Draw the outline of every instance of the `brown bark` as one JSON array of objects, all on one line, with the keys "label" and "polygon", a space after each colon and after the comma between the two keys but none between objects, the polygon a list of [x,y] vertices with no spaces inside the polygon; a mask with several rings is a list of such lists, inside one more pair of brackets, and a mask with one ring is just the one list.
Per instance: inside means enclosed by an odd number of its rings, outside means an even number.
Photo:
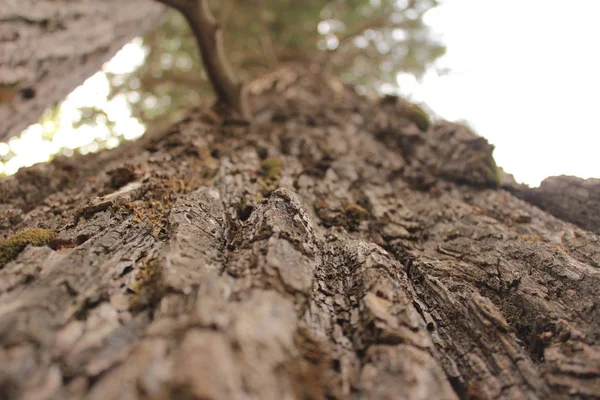
[{"label": "brown bark", "polygon": [[551,177],[544,180],[538,188],[530,188],[525,185],[520,185],[509,177],[503,185],[518,197],[535,205],[557,217],[570,222],[584,229],[600,234],[600,179],[583,179],[571,176],[565,176]]},{"label": "brown bark", "polygon": [[6,398],[117,398],[282,399],[286,398],[427,399],[594,399],[600,395],[600,242],[598,236],[561,221],[499,188],[489,167],[491,147],[463,127],[440,121],[424,133],[399,110],[401,101],[372,102],[357,96],[333,79],[286,67],[249,85],[256,119],[248,126],[210,119],[202,109],[166,132],[104,153],[32,167],[2,181],[2,225],[4,236],[33,227],[52,229],[57,234],[48,247],[27,246],[0,270],[0,390]]},{"label": "brown bark", "polygon": [[142,34],[157,23],[162,15],[163,7],[147,0],[57,0],[3,0],[0,6],[0,141],[5,141],[21,132],[25,127],[37,121],[45,109],[61,100],[84,80],[99,70],[102,64],[112,56],[126,43],[134,37]]}]

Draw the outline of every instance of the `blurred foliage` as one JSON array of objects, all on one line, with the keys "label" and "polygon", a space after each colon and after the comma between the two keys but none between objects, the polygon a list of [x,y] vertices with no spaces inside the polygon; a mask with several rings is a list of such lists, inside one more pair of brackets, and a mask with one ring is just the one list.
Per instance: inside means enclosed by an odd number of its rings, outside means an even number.
[{"label": "blurred foliage", "polygon": [[[60,103],[54,106],[45,110],[37,124],[40,127],[39,132],[40,134],[38,140],[47,145],[51,143],[54,136],[61,128],[61,117]],[[4,170],[4,166],[16,156],[14,142],[19,142],[24,135],[12,138],[6,143],[0,143],[0,176],[5,175]]]},{"label": "blurred foliage", "polygon": [[[213,11],[223,29],[226,53],[239,78],[246,80],[275,67],[279,62],[309,60],[318,62],[347,83],[355,85],[359,93],[385,92],[397,88],[396,77],[398,73],[410,73],[419,78],[432,63],[445,52],[445,47],[437,42],[423,21],[424,14],[438,5],[439,0],[210,0]],[[141,66],[128,73],[105,73],[109,87],[108,98],[98,100],[98,105],[80,106],[76,113],[80,119],[72,123],[80,135],[93,135],[92,142],[67,148],[55,143],[50,157],[56,153],[71,154],[73,148],[83,153],[114,147],[124,140],[139,136],[131,124],[120,124],[103,108],[112,101],[130,109],[131,116],[144,125],[160,130],[182,117],[186,110],[199,104],[204,99],[212,99],[212,90],[201,65],[196,43],[182,15],[175,11],[170,11],[161,25],[144,37],[141,44],[147,56]],[[44,130],[42,138],[48,145],[60,128],[60,104],[47,111],[40,122]],[[12,162],[12,171],[17,161],[11,145],[0,143],[0,173],[8,171],[8,162]]]},{"label": "blurred foliage", "polygon": [[[214,12],[224,31],[226,52],[239,77],[246,80],[274,67],[281,61],[310,60],[319,62],[348,83],[357,85],[362,93],[378,91],[387,84],[396,87],[396,74],[409,72],[420,78],[429,65],[445,53],[445,47],[436,41],[423,21],[423,14],[438,5],[438,0],[221,0],[212,2]],[[213,94],[202,67],[195,42],[184,18],[173,10],[159,27],[144,38],[143,45],[147,50],[146,62],[131,74],[109,76],[112,96],[123,94],[133,103],[133,115],[146,125],[152,121],[166,123],[178,119],[185,110]]]}]

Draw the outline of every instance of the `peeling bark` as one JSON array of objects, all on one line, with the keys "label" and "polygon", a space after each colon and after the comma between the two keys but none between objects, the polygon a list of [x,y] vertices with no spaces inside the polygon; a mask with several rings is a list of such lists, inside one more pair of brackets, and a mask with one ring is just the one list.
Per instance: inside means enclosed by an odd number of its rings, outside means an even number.
[{"label": "peeling bark", "polygon": [[0,6],[0,142],[18,134],[30,124],[35,123],[46,109],[63,99],[84,80],[99,70],[102,64],[115,54],[125,44],[137,35],[141,35],[161,19],[163,7],[146,0],[104,0],[100,1],[86,0],[52,0],[3,0]]},{"label": "peeling bark", "polygon": [[424,132],[397,111],[397,102],[372,102],[359,97],[332,79],[287,66],[248,85],[256,118],[250,125],[208,122],[200,109],[166,132],[111,151],[32,167],[2,181],[0,225],[5,237],[33,226],[57,232],[49,247],[27,247],[0,271],[0,391],[10,398],[150,398],[279,399],[283,398],[514,399],[595,399],[600,395],[600,241],[598,236],[561,221],[495,186],[495,177],[487,175],[491,150],[482,139],[454,124],[440,121]]}]

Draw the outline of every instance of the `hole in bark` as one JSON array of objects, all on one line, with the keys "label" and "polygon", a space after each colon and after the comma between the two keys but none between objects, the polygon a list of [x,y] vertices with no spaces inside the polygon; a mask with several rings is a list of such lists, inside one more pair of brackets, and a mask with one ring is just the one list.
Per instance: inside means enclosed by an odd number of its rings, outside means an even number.
[{"label": "hole in bark", "polygon": [[110,178],[110,182],[109,184],[111,189],[116,189],[120,188],[128,183],[132,182],[136,177],[135,171],[133,167],[129,165],[122,167],[116,168],[107,172],[107,174]]},{"label": "hole in bark", "polygon": [[63,385],[68,385],[75,377],[75,375],[72,375],[64,373],[64,371],[61,372],[63,372],[62,377],[62,381]]},{"label": "hole in bark", "polygon": [[427,322],[427,330],[430,331],[430,332],[435,330],[435,326],[433,322],[429,322],[428,324]]},{"label": "hole in bark", "polygon": [[79,294],[77,290],[73,288],[69,282],[65,280],[65,281],[60,284],[60,288],[65,292],[74,297],[78,295]]},{"label": "hole in bark", "polygon": [[305,121],[306,125],[314,127],[315,126],[317,126],[317,121],[313,118],[309,116],[307,116]]},{"label": "hole in bark", "polygon": [[27,100],[32,99],[36,96],[36,92],[35,89],[27,87],[20,90],[22,91],[20,92],[23,99]]},{"label": "hole in bark", "polygon": [[89,235],[83,234],[79,235],[78,235],[76,239],[76,244],[79,245],[83,244],[85,242],[89,239]]},{"label": "hole in bark", "polygon": [[464,382],[461,381],[459,377],[455,377],[447,376],[448,380],[452,387],[455,392],[460,399],[464,399],[468,398],[467,393],[466,386],[465,388]]},{"label": "hole in bark", "polygon": [[2,399],[18,398],[21,389],[19,384],[14,380],[8,377],[4,377],[0,382],[0,392],[2,396]]},{"label": "hole in bark", "polygon": [[99,380],[100,382],[101,377],[105,375],[103,374],[107,371],[104,371],[104,372],[97,375],[87,377],[87,382],[88,380],[87,387],[89,388],[93,387]]},{"label": "hole in bark", "polygon": [[327,154],[325,154],[322,158],[315,162],[312,158],[307,158],[302,161],[305,171],[308,175],[316,177],[322,179],[325,177],[326,173],[331,166],[334,160],[332,157]]},{"label": "hole in bark", "polygon": [[255,208],[251,205],[247,205],[245,206],[244,206],[239,210],[238,215],[241,221],[245,221],[248,220],[250,216],[254,209]]},{"label": "hole in bark", "polygon": [[84,321],[92,310],[99,306],[103,302],[108,300],[108,295],[105,293],[101,293],[87,298],[77,311],[76,311],[74,316],[78,320]]},{"label": "hole in bark", "polygon": [[218,149],[214,149],[210,151],[211,157],[212,157],[216,159],[220,158],[220,150]]},{"label": "hole in bark", "polygon": [[282,122],[286,120],[287,120],[288,116],[281,110],[277,110],[273,115],[271,119],[272,122]]},{"label": "hole in bark", "polygon": [[132,271],[134,269],[130,266],[128,266],[124,268],[120,275],[120,277],[122,277],[126,275]]},{"label": "hole in bark", "polygon": [[178,384],[175,386],[171,388],[170,395],[172,395],[172,398],[187,399],[193,399],[197,398],[195,394],[194,395],[194,391],[189,383],[184,383],[186,384]]},{"label": "hole in bark", "polygon": [[[47,18],[42,20],[39,23],[41,28],[44,29],[44,30],[49,28],[50,26],[50,19]],[[78,18],[77,16],[76,19]]]},{"label": "hole in bark", "polygon": [[258,155],[261,160],[263,160],[267,158],[268,156],[268,149],[267,149],[263,147],[260,147],[256,149]]},{"label": "hole in bark", "polygon": [[332,362],[332,366],[334,370],[338,372],[341,371],[341,364],[339,360],[338,359],[334,359]]},{"label": "hole in bark", "polygon": [[533,358],[538,361],[543,361],[544,357],[545,344],[544,344],[543,340],[539,337],[532,337],[530,343],[530,345],[529,350]]}]

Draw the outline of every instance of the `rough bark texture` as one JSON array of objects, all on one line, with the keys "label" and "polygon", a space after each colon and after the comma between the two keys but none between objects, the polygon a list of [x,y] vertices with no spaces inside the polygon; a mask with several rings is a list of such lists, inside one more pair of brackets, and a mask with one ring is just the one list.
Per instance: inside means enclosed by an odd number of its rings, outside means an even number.
[{"label": "rough bark texture", "polygon": [[84,80],[99,70],[102,64],[112,56],[127,42],[137,35],[141,35],[160,20],[164,7],[148,0],[3,0],[0,5],[0,141],[5,141],[21,132],[25,127],[37,121],[45,109],[61,100]]},{"label": "rough bark texture", "polygon": [[[600,397],[600,242],[598,236],[557,219],[495,186],[489,144],[460,126],[440,121],[424,132],[398,112],[402,101],[366,101],[331,79],[287,67],[249,85],[256,120],[250,126],[212,118],[210,113],[199,109],[170,130],[108,152],[35,166],[2,181],[2,227],[4,236],[35,227],[56,231],[48,246],[26,246],[0,269],[0,393],[9,398],[163,399],[167,398],[228,399],[591,399]],[[1,244],[22,242],[23,236]]]},{"label": "rough bark texture", "polygon": [[517,196],[535,205],[557,217],[570,222],[583,228],[600,234],[600,179],[583,179],[571,176],[559,176],[545,179],[538,188],[530,188],[524,185],[519,185],[510,177],[503,184],[506,188]]}]

